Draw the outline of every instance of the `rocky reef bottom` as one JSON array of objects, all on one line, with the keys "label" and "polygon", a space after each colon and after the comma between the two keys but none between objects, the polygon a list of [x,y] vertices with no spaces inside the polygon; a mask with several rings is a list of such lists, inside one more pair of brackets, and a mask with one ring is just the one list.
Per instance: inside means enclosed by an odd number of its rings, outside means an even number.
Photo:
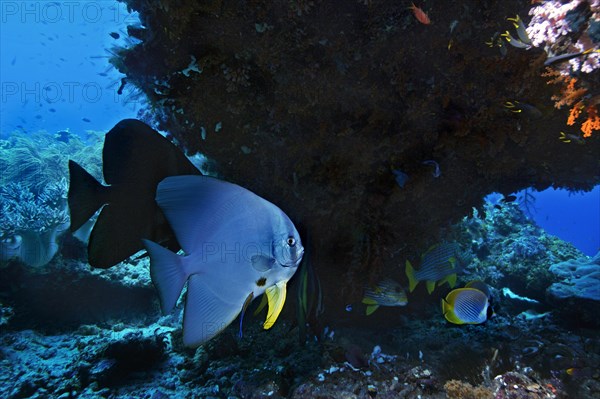
[{"label": "rocky reef bottom", "polygon": [[[453,237],[471,257],[470,265],[459,275],[458,287],[477,278],[490,286],[494,315],[481,325],[456,325],[448,323],[441,314],[440,301],[451,288],[438,285],[430,295],[422,284],[408,296],[408,305],[401,307],[381,307],[369,317],[360,303],[318,313],[307,330],[296,319],[295,277],[291,282],[284,312],[271,330],[263,331],[264,314],[253,315],[256,303],[246,313],[242,330],[237,320],[213,340],[196,349],[184,348],[181,333],[181,303],[173,314],[162,316],[149,278],[147,259],[132,260],[109,270],[91,270],[85,261],[67,257],[64,249],[48,266],[34,269],[14,260],[0,264],[0,397],[8,399],[33,398],[139,398],[150,399],[183,398],[493,398],[501,399],[538,398],[600,398],[600,331],[597,314],[599,295],[600,256],[591,258],[527,222],[515,205],[491,206],[464,219]],[[336,295],[335,288],[323,287],[323,296]]]},{"label": "rocky reef bottom", "polygon": [[[0,334],[0,397],[9,399],[26,398],[142,398],[153,399],[176,398],[517,398],[600,398],[600,335],[597,329],[568,330],[560,327],[552,317],[528,320],[497,315],[483,325],[451,326],[440,318],[397,318],[399,325],[393,328],[379,326],[327,328],[321,339],[300,343],[297,325],[281,319],[272,330],[262,331],[259,318],[251,318],[245,321],[243,338],[238,338],[238,325],[233,325],[206,345],[195,350],[181,347],[180,314],[126,323],[118,320],[82,325],[72,331],[49,333],[29,329],[15,330],[4,325]],[[381,317],[390,317],[395,309],[381,309]]]}]

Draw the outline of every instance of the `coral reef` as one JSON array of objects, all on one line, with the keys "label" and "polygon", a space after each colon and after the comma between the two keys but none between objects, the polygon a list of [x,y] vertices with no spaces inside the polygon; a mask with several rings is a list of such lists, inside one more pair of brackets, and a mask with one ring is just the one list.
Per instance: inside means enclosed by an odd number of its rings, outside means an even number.
[{"label": "coral reef", "polygon": [[496,287],[507,287],[518,293],[526,293],[529,298],[545,301],[546,289],[556,280],[549,267],[555,263],[582,256],[581,252],[571,245],[549,235],[527,218],[519,203],[502,203],[485,202],[480,213],[475,207],[471,216],[465,217],[461,223],[457,224],[453,233],[458,241],[464,243],[473,256],[472,263],[466,268],[470,278],[479,278]]},{"label": "coral reef", "polygon": [[549,268],[550,272],[557,276],[560,281],[553,284],[547,289],[547,293],[549,301],[556,305],[561,314],[562,318],[576,325],[584,324],[600,326],[600,322],[597,316],[597,309],[600,302],[600,253],[593,258],[583,257],[578,259],[574,259],[554,264]]},{"label": "coral reef", "polygon": [[444,386],[444,388],[446,391],[448,399],[489,399],[493,398],[493,392],[488,388],[478,386],[474,388],[470,383],[456,380],[448,380]]},{"label": "coral reef", "polygon": [[[513,1],[457,6],[451,3],[421,5],[433,22],[427,26],[418,22],[404,3],[295,1],[276,3],[263,1],[239,2],[180,0],[127,0],[128,7],[138,12],[142,25],[128,30],[140,43],[116,51],[113,65],[150,98],[151,111],[142,116],[171,135],[190,154],[201,152],[214,162],[216,174],[276,203],[297,223],[316,238],[312,252],[325,290],[335,289],[340,295],[326,297],[326,318],[358,298],[365,283],[392,272],[408,258],[414,259],[440,239],[442,228],[459,220],[490,191],[510,193],[532,185],[541,190],[551,185],[587,191],[600,181],[597,171],[600,139],[593,135],[581,145],[566,144],[557,139],[567,117],[547,103],[553,93],[543,76],[545,55],[541,50],[511,51],[505,56],[487,48],[483,41],[505,25],[506,15],[527,14],[531,4]],[[518,113],[507,111],[501,104],[515,99],[528,104],[538,112]],[[397,185],[393,170],[400,170],[409,177],[403,187]],[[441,174],[436,178],[425,161],[436,161]]]},{"label": "coral reef", "polygon": [[529,13],[532,17],[526,30],[534,47],[543,46],[548,56],[546,72],[541,75],[555,77],[547,82],[558,85],[559,93],[552,96],[556,108],[570,107],[567,125],[572,126],[584,109],[588,117],[579,125],[584,138],[591,137],[593,131],[600,130],[600,118],[598,114],[600,82],[596,73],[592,74],[600,65],[600,53],[598,49],[600,42],[600,3],[596,0],[575,0],[567,2],[553,0],[542,2],[532,7]]},{"label": "coral reef", "polygon": [[0,261],[4,262],[13,258],[17,258],[31,266],[37,267],[46,265],[54,256],[59,249],[58,238],[69,228],[69,218],[67,204],[67,159],[77,159],[90,167],[91,172],[100,178],[101,172],[99,168],[101,154],[102,134],[98,132],[88,131],[88,140],[83,140],[65,130],[62,135],[53,136],[45,132],[39,132],[28,135],[17,132],[0,141],[0,211]]},{"label": "coral reef", "polygon": [[[289,317],[303,304],[289,298],[281,318],[270,331],[263,331],[264,314],[253,316],[254,303],[246,313],[239,339],[239,323],[234,323],[213,340],[195,350],[182,347],[181,303],[174,313],[160,317],[157,298],[149,283],[147,259],[131,260],[110,270],[90,270],[83,262],[59,258],[44,268],[28,268],[17,262],[4,267],[0,287],[4,323],[0,332],[0,375],[0,396],[12,399],[23,398],[68,397],[126,399],[143,395],[151,398],[184,397],[240,398],[359,398],[472,397],[529,398],[575,397],[585,399],[600,395],[599,375],[595,371],[600,363],[600,342],[596,330],[566,326],[560,309],[543,303],[552,310],[548,316],[534,318],[521,317],[513,299],[496,293],[509,279],[497,279],[492,299],[496,314],[483,325],[457,326],[446,323],[439,309],[439,301],[449,289],[440,287],[432,294],[412,292],[406,308],[383,307],[367,318],[362,308],[345,310],[345,317],[327,321],[329,326],[309,340],[305,331]],[[480,217],[468,218],[456,228],[461,244],[472,251],[472,262],[478,267],[466,270],[465,280],[477,277],[485,262],[514,252],[514,243],[522,241],[524,248],[535,248],[543,243],[545,250],[531,253],[538,263],[547,265],[565,257],[577,257],[577,251],[534,228],[514,203],[485,205]],[[526,287],[525,273],[510,275],[514,286]],[[490,244],[477,240],[478,234],[486,234]],[[292,280],[290,290],[299,282]]]}]

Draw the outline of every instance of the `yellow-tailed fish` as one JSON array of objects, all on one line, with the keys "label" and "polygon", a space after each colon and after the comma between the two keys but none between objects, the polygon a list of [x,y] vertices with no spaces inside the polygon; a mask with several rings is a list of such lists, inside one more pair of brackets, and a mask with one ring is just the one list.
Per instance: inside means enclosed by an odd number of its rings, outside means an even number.
[{"label": "yellow-tailed fish", "polygon": [[542,116],[542,112],[536,107],[526,103],[522,102],[516,101],[506,101],[502,104],[506,109],[513,113],[526,115],[533,118],[539,118]]},{"label": "yellow-tailed fish", "polygon": [[518,37],[520,42],[528,46],[532,45],[531,39],[529,37],[527,33],[526,28],[522,20],[517,14],[515,18],[507,18],[507,20],[512,22],[517,32]]},{"label": "yellow-tailed fish", "polygon": [[439,286],[447,282],[452,289],[456,284],[456,276],[462,269],[464,261],[459,245],[454,242],[444,242],[430,247],[428,251],[422,256],[420,269],[416,271],[408,259],[406,262],[406,274],[409,280],[409,291],[413,292],[417,285],[421,281],[426,281],[428,292],[431,294],[435,288],[437,281]]},{"label": "yellow-tailed fish", "polygon": [[451,291],[445,298],[441,300],[442,312],[446,320],[454,324],[480,324],[486,321],[492,314],[492,310],[489,305],[488,298],[482,291],[472,288],[459,288]]},{"label": "yellow-tailed fish", "polygon": [[544,61],[544,66],[548,66],[553,64],[562,62],[585,55],[589,54],[593,52],[600,52],[600,50],[595,48],[591,48],[586,50],[573,53],[568,53],[555,56],[547,58],[545,62]]},{"label": "yellow-tailed fish", "polygon": [[150,256],[150,272],[152,280],[158,290],[162,312],[167,313],[173,309],[187,281],[187,290],[183,326],[183,343],[193,347],[203,344],[227,327],[253,299],[265,293],[269,307],[264,329],[272,327],[283,307],[286,296],[286,284],[295,272],[304,252],[297,230],[286,214],[274,205],[246,189],[231,183],[204,176],[187,175],[169,177],[160,182],[156,191],[156,201],[168,220],[185,255],[181,256],[149,240],[142,240]]},{"label": "yellow-tailed fish", "polygon": [[408,302],[406,293],[400,284],[390,279],[384,279],[375,286],[373,287],[366,287],[362,301],[362,303],[367,305],[366,312],[367,315],[371,315],[380,306],[405,306]]}]

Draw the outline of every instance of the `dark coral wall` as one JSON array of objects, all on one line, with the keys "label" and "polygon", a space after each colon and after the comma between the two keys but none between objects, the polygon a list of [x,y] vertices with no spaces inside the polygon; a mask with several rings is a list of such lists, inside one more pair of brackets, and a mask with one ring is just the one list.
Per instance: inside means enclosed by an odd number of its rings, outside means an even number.
[{"label": "dark coral wall", "polygon": [[[443,229],[467,214],[490,191],[509,193],[530,186],[541,189],[550,185],[586,190],[599,182],[599,142],[597,134],[582,145],[560,142],[559,132],[566,129],[566,113],[553,108],[553,88],[541,75],[546,56],[541,49],[522,50],[510,47],[506,56],[484,44],[494,33],[513,28],[506,18],[519,13],[527,20],[529,1],[459,2],[420,2],[433,23],[424,26],[413,17],[409,1],[305,0],[265,1],[125,0],[132,9],[139,11],[145,29],[129,29],[129,33],[142,43],[120,51],[113,63],[152,100],[152,117],[192,154],[198,150],[214,160],[219,176],[246,187],[283,208],[310,239],[314,265],[322,277],[326,292],[334,289],[342,303],[359,299],[362,284],[385,273],[400,276],[405,259],[417,260],[421,251],[442,238]],[[501,105],[514,99],[530,105],[533,112],[511,113]],[[402,189],[395,183],[394,168],[405,172],[410,178]],[[441,176],[433,177],[434,166],[422,163],[428,160],[439,162]],[[201,73],[188,69],[194,58]]]}]

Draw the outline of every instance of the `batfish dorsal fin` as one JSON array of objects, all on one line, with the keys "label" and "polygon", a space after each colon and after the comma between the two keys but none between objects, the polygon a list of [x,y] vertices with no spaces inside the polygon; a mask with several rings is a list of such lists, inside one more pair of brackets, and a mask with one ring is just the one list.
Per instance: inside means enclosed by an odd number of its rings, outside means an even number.
[{"label": "batfish dorsal fin", "polygon": [[[190,254],[197,243],[208,241],[204,237],[211,232],[229,221],[230,216],[243,214],[247,206],[249,206],[248,199],[256,196],[249,191],[237,185],[206,176],[173,176],[163,180],[158,187],[156,200],[166,216],[176,235],[178,241],[185,252]],[[244,201],[235,201],[244,195]]]},{"label": "batfish dorsal fin", "polygon": [[139,120],[131,119],[126,119],[121,121],[106,134],[103,150],[103,175],[107,184],[129,184],[154,195],[157,184],[166,177],[175,175],[200,174],[198,170],[176,146],[149,126]]}]

